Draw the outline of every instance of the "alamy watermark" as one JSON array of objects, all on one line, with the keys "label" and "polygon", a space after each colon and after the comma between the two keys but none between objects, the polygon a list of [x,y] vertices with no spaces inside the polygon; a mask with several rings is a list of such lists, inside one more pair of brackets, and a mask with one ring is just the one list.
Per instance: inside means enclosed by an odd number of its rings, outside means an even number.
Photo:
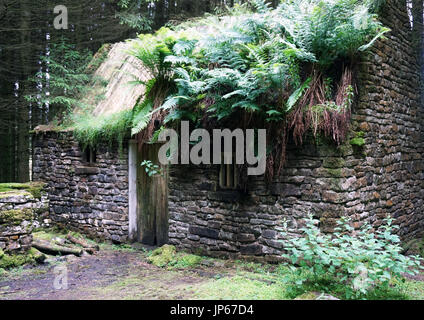
[{"label": "alamy watermark", "polygon": [[68,270],[66,266],[62,265],[60,266],[56,266],[53,271],[56,276],[55,277],[53,282],[53,286],[55,290],[67,290],[68,288]]},{"label": "alamy watermark", "polygon": [[68,29],[68,10],[66,6],[62,5],[57,5],[54,9],[53,11],[55,15],[57,15],[54,19],[53,24],[54,28],[58,30],[65,29],[65,30]]},{"label": "alamy watermark", "polygon": [[[244,131],[241,129],[236,129],[232,131],[229,129],[214,129],[211,137],[209,132],[205,129],[195,129],[190,133],[189,121],[181,121],[180,140],[179,142],[178,133],[172,129],[165,129],[160,132],[158,139],[159,142],[167,142],[160,148],[158,156],[160,163],[164,165],[171,164],[192,164],[196,165],[203,164],[214,164],[241,164],[249,164],[247,175],[264,175],[266,168],[266,129],[247,129]],[[190,148],[190,144],[194,145]],[[233,143],[235,139],[235,146]]]}]

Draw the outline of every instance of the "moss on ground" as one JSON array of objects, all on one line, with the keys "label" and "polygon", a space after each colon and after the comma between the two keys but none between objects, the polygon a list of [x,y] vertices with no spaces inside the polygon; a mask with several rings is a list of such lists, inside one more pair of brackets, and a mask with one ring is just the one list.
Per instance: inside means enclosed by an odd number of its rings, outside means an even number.
[{"label": "moss on ground", "polygon": [[26,191],[32,194],[33,197],[39,199],[41,198],[41,193],[42,191],[45,186],[45,184],[41,182],[31,182],[27,183],[0,183],[0,193],[4,193],[7,192],[7,194],[1,196],[3,197],[8,196],[15,195],[14,190],[16,193],[16,195],[20,195],[19,191]]},{"label": "moss on ground", "polygon": [[204,259],[201,257],[193,254],[177,253],[175,246],[169,245],[165,245],[156,249],[151,252],[148,257],[148,261],[152,264],[158,267],[183,268],[190,268],[195,266],[199,264]]},{"label": "moss on ground", "polygon": [[4,251],[0,249],[0,269],[7,269],[14,268],[22,266],[26,264],[33,264],[41,262],[45,260],[45,255],[41,253],[37,250],[35,248],[31,248],[28,252],[19,254],[10,254],[4,253]]},{"label": "moss on ground", "polygon": [[164,267],[166,266],[175,258],[176,254],[176,250],[175,246],[169,245],[165,245],[159,248],[158,248],[153,251],[152,252],[148,258],[148,261],[154,265],[158,267]]},{"label": "moss on ground", "polygon": [[190,254],[182,254],[184,255],[179,255],[175,260],[170,263],[172,268],[191,268],[200,264],[203,259],[202,257],[196,255]]},{"label": "moss on ground", "polygon": [[[165,252],[170,253],[173,258],[165,267],[159,268],[147,263],[146,256],[140,252],[125,252],[117,251],[111,247],[95,256],[90,256],[70,262],[66,262],[78,278],[91,280],[76,282],[76,286],[60,292],[52,291],[47,287],[44,288],[47,293],[40,298],[45,299],[49,298],[74,299],[208,299],[265,299],[273,300],[314,298],[307,293],[314,292],[324,292],[340,299],[344,290],[342,283],[334,286],[324,283],[310,283],[298,284],[298,278],[292,276],[290,268],[282,264],[274,265],[242,261],[224,260],[196,256],[178,252],[169,246],[155,250],[155,256],[161,255]],[[16,299],[39,297],[40,283],[37,279],[42,279],[43,275],[48,270],[42,267],[28,268],[18,267],[7,271],[0,269],[0,275],[4,272],[3,279],[7,279],[9,286],[12,279],[27,283],[25,290],[19,290],[7,296]],[[370,300],[408,299],[424,299],[424,282],[407,279],[395,279],[388,289],[372,291],[364,298]],[[100,272],[87,273],[85,269],[101,263]],[[179,261],[180,265],[192,265],[188,268],[173,269],[172,261]],[[107,263],[98,262],[99,259],[106,259]],[[150,257],[154,256],[151,250]]]},{"label": "moss on ground", "polygon": [[283,283],[278,281],[270,281],[269,279],[258,276],[253,278],[251,273],[241,273],[231,277],[224,277],[217,279],[212,279],[194,288],[194,297],[198,299],[209,299],[213,300],[217,299],[232,300],[284,300],[288,299],[285,288]]}]

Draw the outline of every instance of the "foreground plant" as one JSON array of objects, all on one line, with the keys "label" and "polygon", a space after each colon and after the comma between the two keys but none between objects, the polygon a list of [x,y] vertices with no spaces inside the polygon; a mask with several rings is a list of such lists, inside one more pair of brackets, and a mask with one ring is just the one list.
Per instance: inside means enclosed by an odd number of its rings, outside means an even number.
[{"label": "foreground plant", "polygon": [[292,265],[293,274],[296,279],[295,285],[301,286],[307,283],[321,290],[323,282],[332,287],[343,285],[345,298],[358,298],[363,297],[372,290],[381,289],[387,289],[392,281],[401,278],[403,274],[417,274],[423,267],[419,264],[423,259],[417,256],[408,257],[401,254],[402,250],[399,237],[392,232],[399,227],[392,224],[393,219],[388,217],[380,227],[374,231],[368,223],[364,224],[360,230],[356,231],[349,225],[349,220],[342,218],[338,223],[339,227],[335,229],[335,234],[322,234],[311,214],[306,221],[306,226],[301,229],[304,233],[303,237],[285,239],[285,248],[288,253],[282,256],[291,261],[293,265],[299,265],[298,269]]}]

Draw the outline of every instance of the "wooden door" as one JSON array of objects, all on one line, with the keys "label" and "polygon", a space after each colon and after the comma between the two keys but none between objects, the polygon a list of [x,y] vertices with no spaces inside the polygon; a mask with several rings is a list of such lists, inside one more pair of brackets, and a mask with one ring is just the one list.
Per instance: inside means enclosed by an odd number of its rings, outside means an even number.
[{"label": "wooden door", "polygon": [[160,174],[150,176],[147,174],[144,166],[138,165],[137,172],[137,240],[142,243],[148,245],[156,245],[161,246],[168,242],[168,233],[169,229],[168,214],[168,166],[161,165],[158,160],[158,152],[162,144],[157,143],[155,144],[147,144],[143,145],[142,150],[138,152],[138,164],[140,164],[145,160],[149,160],[154,164],[160,166]]}]

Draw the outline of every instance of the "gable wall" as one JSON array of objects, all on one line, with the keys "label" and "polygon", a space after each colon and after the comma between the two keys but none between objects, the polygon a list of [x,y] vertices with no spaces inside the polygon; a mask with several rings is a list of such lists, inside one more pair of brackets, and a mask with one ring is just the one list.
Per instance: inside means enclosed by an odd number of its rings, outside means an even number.
[{"label": "gable wall", "polygon": [[79,145],[73,138],[70,132],[57,133],[53,132],[34,134],[33,143],[34,148],[33,155],[33,180],[48,183],[48,194],[50,205],[50,218],[54,224],[58,224],[68,229],[79,231],[98,239],[106,239],[120,243],[128,240],[128,150],[124,149],[120,153],[117,146],[98,145],[96,163],[89,166],[83,161],[83,154]]}]

